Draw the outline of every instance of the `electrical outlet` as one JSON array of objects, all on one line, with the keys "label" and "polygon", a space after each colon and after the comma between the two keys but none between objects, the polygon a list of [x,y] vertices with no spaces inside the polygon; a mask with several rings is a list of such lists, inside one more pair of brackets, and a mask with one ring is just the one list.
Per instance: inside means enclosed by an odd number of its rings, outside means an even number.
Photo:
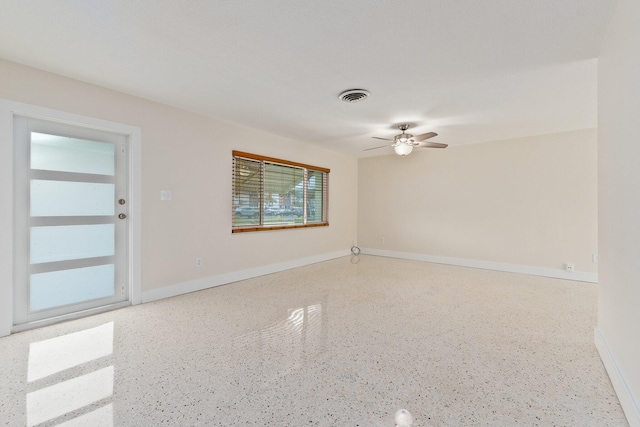
[{"label": "electrical outlet", "polygon": [[381,236],[380,239],[380,243],[384,243],[383,244],[385,243],[385,238]]},{"label": "electrical outlet", "polygon": [[203,260],[202,258],[198,257],[197,259],[196,257],[195,264],[196,268],[198,268],[202,266]]},{"label": "electrical outlet", "polygon": [[592,257],[592,262],[596,264],[598,263],[598,254],[593,254]]},{"label": "electrical outlet", "polygon": [[575,271],[575,267],[574,264],[570,263],[567,263],[565,267],[567,272],[573,272]]}]

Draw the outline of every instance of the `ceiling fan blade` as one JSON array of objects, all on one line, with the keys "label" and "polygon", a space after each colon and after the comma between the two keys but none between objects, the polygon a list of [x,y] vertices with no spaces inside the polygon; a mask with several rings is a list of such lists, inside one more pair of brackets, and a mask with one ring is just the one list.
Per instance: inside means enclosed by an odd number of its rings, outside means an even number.
[{"label": "ceiling fan blade", "polygon": [[390,145],[387,145],[383,146],[376,147],[365,149],[362,151],[366,151],[373,150],[383,148],[390,147]]},{"label": "ceiling fan blade", "polygon": [[380,137],[373,137],[371,138],[382,140],[389,141],[393,141],[393,139],[384,138]]},{"label": "ceiling fan blade", "polygon": [[429,148],[447,148],[448,146],[448,144],[433,142],[421,142],[417,145],[420,147]]},{"label": "ceiling fan blade", "polygon": [[432,138],[438,135],[437,133],[433,132],[429,132],[423,134],[414,136],[412,139],[415,141],[421,141]]}]

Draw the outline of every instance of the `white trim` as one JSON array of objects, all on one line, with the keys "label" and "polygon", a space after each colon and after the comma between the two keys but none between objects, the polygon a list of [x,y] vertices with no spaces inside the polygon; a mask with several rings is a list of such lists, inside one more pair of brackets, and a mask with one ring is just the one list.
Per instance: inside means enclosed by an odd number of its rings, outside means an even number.
[{"label": "white trim", "polygon": [[147,291],[143,291],[142,296],[142,302],[145,303],[214,287],[248,279],[300,267],[350,255],[350,250],[347,249],[338,251],[299,259],[282,263],[275,264],[218,275],[181,283]]},{"label": "white trim", "polygon": [[129,141],[129,169],[128,173],[129,179],[129,276],[129,288],[131,304],[135,305],[142,303],[142,187],[142,128],[130,126]]},{"label": "white trim", "polygon": [[81,318],[98,314],[117,309],[127,307],[131,305],[130,301],[126,301],[103,306],[97,307],[81,311],[36,321],[24,323],[12,327],[12,332],[15,333],[51,325],[62,322]]},{"label": "white trim", "polygon": [[569,272],[559,269],[512,264],[469,259],[445,257],[414,253],[393,251],[367,248],[361,248],[362,254],[421,261],[483,269],[517,273],[586,282],[595,283],[599,282],[597,273],[581,272]]},{"label": "white trim", "polygon": [[3,237],[0,242],[0,337],[11,334],[13,319],[13,246],[14,242],[13,217],[14,158],[13,153],[13,119],[15,115],[30,117],[83,127],[87,127],[125,135],[129,138],[129,181],[130,193],[129,197],[130,237],[129,257],[130,279],[130,296],[132,304],[141,303],[141,168],[142,164],[141,153],[141,128],[133,126],[13,101],[0,98],[0,193],[6,203],[0,203],[0,233]]},{"label": "white trim", "polygon": [[4,100],[0,99],[0,194],[4,200],[0,205],[0,233],[3,237],[0,241],[0,336],[8,336],[11,332],[13,312],[12,310],[13,290],[13,254],[14,250],[13,211],[14,190],[13,117]]},{"label": "white trim", "polygon": [[619,400],[630,427],[640,427],[640,406],[629,387],[627,382],[617,363],[615,358],[600,328],[596,327],[594,330],[594,342],[603,363],[608,374],[614,389]]}]

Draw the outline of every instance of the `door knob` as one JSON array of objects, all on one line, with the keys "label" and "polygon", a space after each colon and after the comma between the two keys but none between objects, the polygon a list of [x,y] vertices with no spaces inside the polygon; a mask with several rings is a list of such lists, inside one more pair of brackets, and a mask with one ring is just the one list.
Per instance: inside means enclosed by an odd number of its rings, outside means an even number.
[{"label": "door knob", "polygon": [[127,216],[123,213],[120,213],[118,216],[119,219],[125,219],[126,217]]}]

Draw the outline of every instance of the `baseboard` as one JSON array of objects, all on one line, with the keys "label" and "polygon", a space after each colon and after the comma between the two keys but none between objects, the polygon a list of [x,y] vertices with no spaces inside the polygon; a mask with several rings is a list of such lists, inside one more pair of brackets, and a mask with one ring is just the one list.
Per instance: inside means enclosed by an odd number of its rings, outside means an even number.
[{"label": "baseboard", "polygon": [[594,331],[594,342],[620,402],[622,408],[629,423],[630,427],[640,427],[640,406],[629,387],[627,382],[618,365],[614,357],[601,330],[596,327]]},{"label": "baseboard", "polygon": [[346,249],[340,251],[308,257],[286,262],[237,271],[176,284],[142,292],[142,302],[144,303],[171,297],[235,282],[291,269],[325,261],[349,255],[351,250]]},{"label": "baseboard", "polygon": [[594,283],[598,283],[598,277],[597,273],[582,272],[570,272],[560,269],[547,268],[495,262],[469,259],[445,257],[422,254],[403,252],[366,248],[361,248],[361,253],[364,254],[396,258],[422,261],[468,267],[517,273],[555,278]]}]

